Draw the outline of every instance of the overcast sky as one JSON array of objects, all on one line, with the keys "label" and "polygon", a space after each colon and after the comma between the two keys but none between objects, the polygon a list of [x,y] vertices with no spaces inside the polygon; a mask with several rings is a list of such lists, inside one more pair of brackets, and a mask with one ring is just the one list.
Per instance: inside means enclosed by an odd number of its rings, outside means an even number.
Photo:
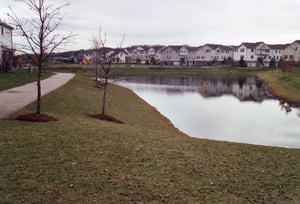
[{"label": "overcast sky", "polygon": [[[238,45],[242,42],[252,42],[263,41],[270,44],[283,43],[290,43],[296,40],[300,40],[300,0],[184,0],[150,0],[70,0],[70,6],[63,9],[64,16],[63,23],[59,31],[75,33],[79,35],[65,49],[69,50],[84,49],[88,49],[92,47],[91,39],[97,34],[100,24],[107,35],[107,45],[115,48],[121,40],[124,32],[126,36],[123,46],[143,44],[181,45],[186,44],[192,46],[198,46],[208,43],[213,43],[229,45]],[[19,16],[28,17],[28,12],[24,10],[24,3],[13,0],[0,0],[0,18],[8,23],[7,13],[9,12],[8,5],[11,5]],[[61,5],[69,1],[57,0],[46,0],[47,2],[52,3],[57,6]]]}]

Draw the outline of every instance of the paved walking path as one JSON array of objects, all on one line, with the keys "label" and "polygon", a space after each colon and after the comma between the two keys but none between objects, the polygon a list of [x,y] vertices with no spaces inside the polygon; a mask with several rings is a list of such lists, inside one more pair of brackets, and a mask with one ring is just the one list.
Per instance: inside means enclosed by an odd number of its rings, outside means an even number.
[{"label": "paved walking path", "polygon": [[[13,113],[23,108],[36,100],[37,96],[37,87],[36,82],[34,82],[22,86],[10,89],[3,91],[0,92],[0,119],[6,118],[7,117]],[[43,96],[65,84],[72,79],[75,75],[70,73],[58,73],[48,78],[41,81],[41,85],[42,95]]]}]

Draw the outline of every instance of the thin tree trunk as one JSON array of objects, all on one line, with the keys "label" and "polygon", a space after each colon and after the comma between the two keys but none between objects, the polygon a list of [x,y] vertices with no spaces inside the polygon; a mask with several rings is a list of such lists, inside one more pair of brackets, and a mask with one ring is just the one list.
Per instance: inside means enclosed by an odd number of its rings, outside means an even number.
[{"label": "thin tree trunk", "polygon": [[36,114],[40,114],[41,112],[41,79],[42,67],[39,67],[42,65],[39,65],[38,71],[37,84],[37,103],[36,110]]},{"label": "thin tree trunk", "polygon": [[95,77],[96,83],[98,86],[98,62],[96,62],[95,69]]},{"label": "thin tree trunk", "polygon": [[104,88],[103,92],[102,105],[102,113],[104,116],[105,112],[106,98],[107,89],[108,81],[108,75],[109,74],[105,73],[105,77]]}]

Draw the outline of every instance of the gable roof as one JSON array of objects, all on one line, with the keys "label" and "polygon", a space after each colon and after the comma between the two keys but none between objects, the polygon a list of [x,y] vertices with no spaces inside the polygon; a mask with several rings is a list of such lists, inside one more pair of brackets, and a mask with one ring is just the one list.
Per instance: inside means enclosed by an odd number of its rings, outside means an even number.
[{"label": "gable roof", "polygon": [[296,40],[290,44],[295,44],[296,43],[300,44],[300,40]]},{"label": "gable roof", "polygon": [[248,43],[250,42],[243,42],[239,47],[243,45],[247,48],[252,49],[254,49],[260,44],[265,42]]},{"label": "gable roof", "polygon": [[266,45],[271,48],[269,49],[278,50],[282,50],[286,48],[286,47],[290,45],[288,44],[276,44],[274,45]]},{"label": "gable roof", "polygon": [[221,48],[219,49],[227,51],[231,51],[234,49],[230,46],[228,46],[217,44],[206,44],[202,47],[207,46],[211,48],[211,49],[216,50],[217,48]]},{"label": "gable roof", "polygon": [[15,29],[11,26],[5,23],[0,20],[0,26],[2,26],[11,30]]}]

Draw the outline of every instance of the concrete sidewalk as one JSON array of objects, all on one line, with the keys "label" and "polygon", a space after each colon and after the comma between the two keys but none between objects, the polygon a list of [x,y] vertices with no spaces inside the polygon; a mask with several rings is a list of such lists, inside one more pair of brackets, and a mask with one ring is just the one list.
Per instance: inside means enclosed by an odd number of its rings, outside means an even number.
[{"label": "concrete sidewalk", "polygon": [[[36,82],[34,82],[22,86],[10,89],[3,91],[0,92],[0,119],[1,119],[5,118],[23,108],[36,100],[37,96],[37,87]],[[65,84],[72,79],[75,75],[70,73],[58,73],[48,78],[41,81],[41,85],[42,95],[43,96]]]}]

